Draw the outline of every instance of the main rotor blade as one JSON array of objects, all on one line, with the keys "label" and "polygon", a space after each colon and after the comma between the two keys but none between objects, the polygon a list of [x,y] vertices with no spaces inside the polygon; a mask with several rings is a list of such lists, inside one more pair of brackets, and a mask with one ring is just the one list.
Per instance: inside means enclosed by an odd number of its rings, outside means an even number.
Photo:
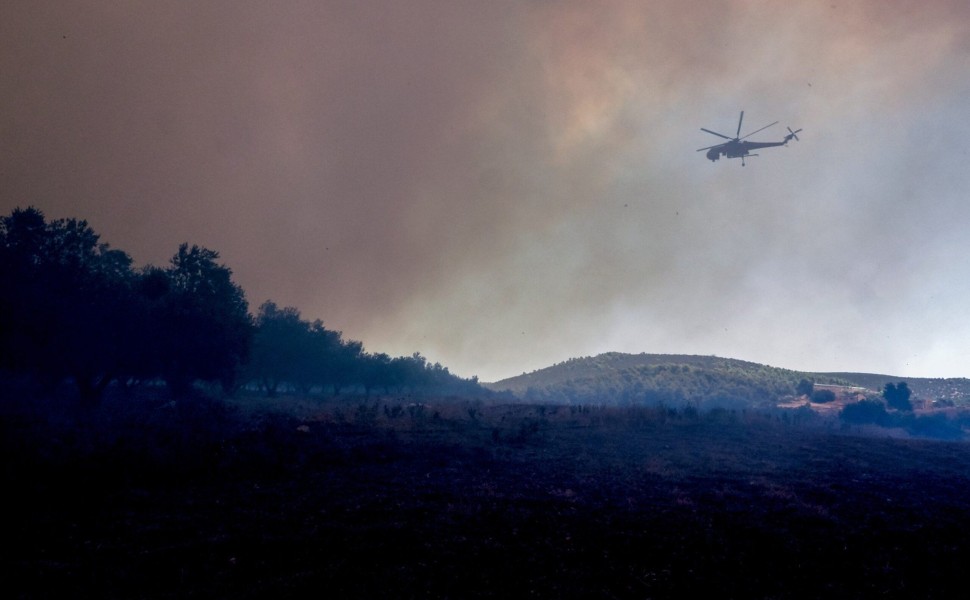
[{"label": "main rotor blade", "polygon": [[757,130],[748,134],[742,138],[739,139],[743,139],[742,140],[761,131],[778,123],[778,121],[776,121]]},{"label": "main rotor blade", "polygon": [[732,138],[729,137],[724,135],[704,128],[701,128],[702,131],[712,134],[725,139],[731,140]]},{"label": "main rotor blade", "polygon": [[697,152],[710,149],[713,148],[724,146],[726,144],[718,144],[716,145],[715,145],[703,148],[697,150]]},{"label": "main rotor blade", "polygon": [[744,111],[742,110],[740,114],[739,122],[737,132],[735,138],[737,139],[740,135],[741,128],[743,119]]}]

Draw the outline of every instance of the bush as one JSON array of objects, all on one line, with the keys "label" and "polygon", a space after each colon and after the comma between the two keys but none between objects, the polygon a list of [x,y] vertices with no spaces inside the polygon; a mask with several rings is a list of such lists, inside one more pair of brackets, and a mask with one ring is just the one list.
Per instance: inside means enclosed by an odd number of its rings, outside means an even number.
[{"label": "bush", "polygon": [[912,411],[913,409],[910,399],[912,393],[906,382],[900,382],[897,386],[890,383],[886,384],[883,392],[883,396],[890,408],[901,411]]},{"label": "bush", "polygon": [[908,432],[914,435],[939,439],[956,440],[961,439],[965,436],[962,428],[956,423],[947,419],[945,415],[941,414],[935,414],[933,415],[919,416],[912,420],[907,429]]},{"label": "bush", "polygon": [[836,398],[835,394],[832,390],[824,389],[817,390],[814,390],[811,395],[811,402],[820,404],[833,402]]},{"label": "bush", "polygon": [[887,412],[885,406],[882,402],[873,400],[863,400],[858,402],[847,405],[840,411],[839,418],[846,423],[851,424],[875,424],[883,426],[889,425],[891,420],[890,416]]}]

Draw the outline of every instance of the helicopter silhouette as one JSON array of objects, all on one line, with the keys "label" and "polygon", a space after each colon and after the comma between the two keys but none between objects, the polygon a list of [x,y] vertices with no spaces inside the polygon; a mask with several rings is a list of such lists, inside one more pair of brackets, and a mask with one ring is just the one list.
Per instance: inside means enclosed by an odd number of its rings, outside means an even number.
[{"label": "helicopter silhouette", "polygon": [[729,158],[741,158],[743,167],[745,164],[745,157],[758,156],[758,154],[751,154],[750,150],[780,146],[786,146],[791,139],[799,140],[797,135],[802,129],[792,131],[791,127],[787,127],[789,134],[780,142],[755,142],[743,141],[748,137],[778,123],[778,120],[740,138],[740,133],[744,115],[743,109],[740,114],[737,132],[734,138],[704,128],[700,130],[728,140],[727,142],[699,149],[698,152],[708,150],[706,157],[713,162],[718,160],[722,156]]}]

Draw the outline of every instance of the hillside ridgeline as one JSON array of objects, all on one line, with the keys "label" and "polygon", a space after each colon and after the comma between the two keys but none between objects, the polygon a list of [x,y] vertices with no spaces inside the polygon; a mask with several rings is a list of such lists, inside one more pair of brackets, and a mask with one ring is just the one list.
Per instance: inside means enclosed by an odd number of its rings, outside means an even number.
[{"label": "hillside ridgeline", "polygon": [[547,368],[485,385],[493,390],[509,392],[524,401],[575,404],[666,404],[676,406],[689,404],[703,408],[758,408],[769,407],[795,396],[798,383],[804,379],[814,383],[859,387],[878,394],[886,383],[905,380],[916,397],[932,400],[943,399],[959,404],[970,402],[970,379],[953,379],[905,378],[889,375],[854,373],[818,373],[789,370],[736,359],[694,355],[634,354],[611,352],[592,357],[574,358]]}]

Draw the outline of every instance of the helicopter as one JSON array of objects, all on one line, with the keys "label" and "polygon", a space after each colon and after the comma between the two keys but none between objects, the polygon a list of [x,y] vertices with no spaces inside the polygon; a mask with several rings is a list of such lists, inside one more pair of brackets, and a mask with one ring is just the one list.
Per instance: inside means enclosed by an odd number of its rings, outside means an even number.
[{"label": "helicopter", "polygon": [[699,149],[698,152],[708,150],[706,157],[713,162],[718,160],[722,155],[728,158],[741,158],[743,167],[745,164],[745,157],[752,156],[758,156],[758,154],[751,154],[749,150],[780,146],[786,146],[791,139],[799,140],[797,135],[802,129],[792,131],[791,127],[787,128],[789,132],[781,142],[755,142],[743,141],[748,137],[778,123],[776,121],[742,137],[740,135],[744,114],[743,109],[740,114],[737,132],[734,138],[704,128],[700,130],[728,140],[727,142]]}]

